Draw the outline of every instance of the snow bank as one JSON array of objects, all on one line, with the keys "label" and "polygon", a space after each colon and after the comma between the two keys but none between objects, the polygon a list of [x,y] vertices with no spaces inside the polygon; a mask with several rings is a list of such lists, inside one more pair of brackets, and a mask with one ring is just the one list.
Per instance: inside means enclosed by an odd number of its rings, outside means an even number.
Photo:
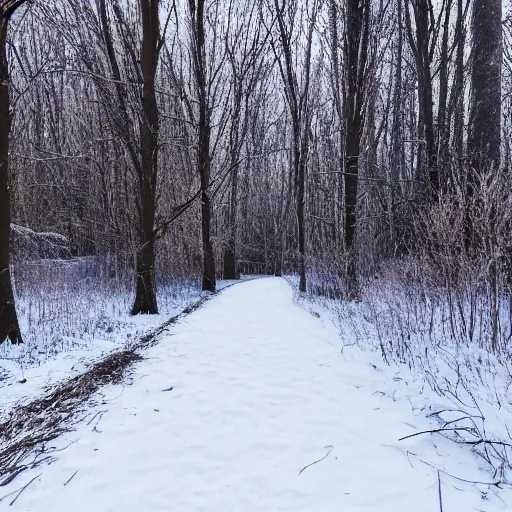
[{"label": "snow bank", "polygon": [[[458,343],[449,336],[449,319],[445,316],[429,316],[427,307],[423,312],[411,300],[385,289],[387,283],[379,283],[377,295],[367,296],[359,303],[328,299],[319,296],[295,297],[301,305],[315,314],[330,315],[339,330],[344,354],[358,354],[362,351],[372,364],[380,368],[386,368],[387,381],[383,381],[381,390],[383,396],[409,404],[413,411],[429,419],[432,423],[426,430],[441,430],[433,435],[437,438],[446,438],[460,445],[461,449],[473,452],[480,458],[480,466],[488,472],[487,481],[499,485],[512,483],[512,404],[509,393],[512,382],[512,367],[508,359],[498,358],[474,343]],[[453,474],[465,479],[464,471]],[[292,285],[296,286],[295,279],[291,278]]]}]

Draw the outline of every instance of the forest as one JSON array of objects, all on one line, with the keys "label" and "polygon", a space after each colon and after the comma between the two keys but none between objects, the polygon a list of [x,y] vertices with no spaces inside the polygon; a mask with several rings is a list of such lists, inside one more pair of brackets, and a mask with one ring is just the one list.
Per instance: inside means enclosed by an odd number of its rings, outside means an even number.
[{"label": "forest", "polygon": [[[67,285],[26,264],[38,251],[9,247],[10,224],[62,237],[71,257],[92,259],[95,268],[90,277],[99,286],[123,288],[133,295],[132,314],[158,312],[157,287],[185,280],[202,282],[202,290],[215,291],[217,278],[236,279],[241,271],[256,274],[298,274],[300,291],[341,301],[362,301],[375,289],[381,293],[397,287],[435,314],[447,306],[454,337],[460,335],[492,351],[507,350],[511,327],[509,319],[510,233],[509,183],[511,152],[511,13],[499,0],[401,0],[215,1],[203,2],[75,0],[22,2],[2,1],[1,192],[1,254],[0,339],[22,340],[13,300],[38,286],[54,296]],[[24,245],[39,244],[30,236]]]},{"label": "forest", "polygon": [[[73,350],[141,334],[142,327],[155,327],[191,301],[248,276],[282,276],[293,286],[295,301],[313,312],[328,309],[343,342],[377,353],[385,365],[404,365],[438,396],[453,396],[481,412],[462,419],[461,428],[478,432],[475,449],[495,470],[495,478],[507,481],[512,459],[507,423],[512,417],[508,392],[512,379],[512,4],[506,0],[0,0],[0,361],[0,381],[16,367],[30,368]],[[504,414],[500,427],[491,426],[494,442],[485,436],[483,404]],[[441,417],[442,429],[452,422]]]}]

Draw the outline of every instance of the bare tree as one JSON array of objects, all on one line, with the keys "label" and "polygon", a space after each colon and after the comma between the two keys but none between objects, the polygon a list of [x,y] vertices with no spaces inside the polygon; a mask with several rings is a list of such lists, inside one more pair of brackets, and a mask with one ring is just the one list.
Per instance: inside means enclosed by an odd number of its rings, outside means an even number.
[{"label": "bare tree", "polygon": [[[92,6],[71,0],[70,5],[72,16],[81,22],[90,24],[86,30],[92,30],[92,34],[85,31],[74,35],[70,42],[77,52],[81,62],[97,87],[98,94],[103,104],[112,129],[125,146],[133,172],[135,185],[136,229],[136,288],[135,299],[131,312],[134,316],[139,313],[158,314],[155,279],[155,235],[156,195],[158,168],[158,153],[159,117],[155,82],[160,51],[162,46],[159,19],[159,0],[139,0],[138,11],[134,16],[140,16],[141,29],[139,41],[136,29],[131,26],[132,20],[128,20],[118,0],[98,0],[96,15]],[[86,45],[86,39],[93,34],[97,39],[97,46]],[[124,51],[120,58],[117,48],[118,41]],[[106,71],[110,76],[106,77],[101,74]],[[51,10],[46,16],[51,17]],[[117,29],[114,35],[113,26]]]},{"label": "bare tree", "polygon": [[344,119],[345,125],[344,148],[345,159],[344,172],[345,202],[345,247],[348,259],[347,266],[347,297],[352,298],[358,298],[359,292],[356,264],[356,238],[359,162],[365,115],[365,103],[369,86],[367,78],[369,57],[370,11],[371,7],[370,0],[346,0],[345,9],[345,21],[346,39],[344,47]]},{"label": "bare tree", "polygon": [[[409,43],[415,60],[418,88],[418,146],[417,161],[418,179],[422,179],[425,168],[431,184],[432,191],[436,194],[439,187],[439,178],[437,166],[437,156],[435,142],[433,100],[432,62],[439,32],[439,22],[435,20],[432,0],[408,0],[405,9],[405,18]],[[413,15],[414,25],[411,20],[411,6]]]},{"label": "bare tree", "polygon": [[154,314],[158,312],[156,299],[154,231],[155,225],[157,176],[158,168],[158,138],[159,120],[155,86],[155,77],[157,72],[160,34],[159,15],[159,0],[140,0],[142,25],[141,62],[142,88],[142,114],[140,122],[141,154],[141,179],[142,183],[140,188],[141,222],[141,240],[142,246],[137,250],[136,273],[137,278],[135,302],[131,314],[147,313]]},{"label": "bare tree", "polygon": [[[452,140],[452,146],[455,159],[456,167],[461,168],[463,163],[464,139],[464,123],[465,107],[464,96],[465,76],[464,72],[465,64],[464,55],[466,40],[466,36],[465,21],[470,1],[466,1],[466,7],[464,7],[464,0],[457,0],[457,13],[455,31],[455,39],[456,49],[454,78],[450,100],[451,108],[454,112],[454,116]],[[454,189],[454,177],[452,173],[447,181],[451,184],[451,188]]]},{"label": "bare tree", "polygon": [[[292,165],[293,189],[297,218],[298,248],[299,262],[298,266],[300,282],[299,288],[302,293],[307,290],[306,269],[305,188],[310,141],[311,103],[310,95],[312,51],[314,31],[317,20],[319,5],[319,1],[308,2],[303,6],[299,6],[297,2],[292,0],[274,0],[273,11],[277,24],[279,49],[272,38],[271,42],[285,88],[285,96],[291,118],[292,132],[292,147],[293,161]],[[303,36],[305,39],[301,67],[296,64],[300,48],[293,48],[294,40]],[[303,26],[305,34],[294,33],[294,23],[298,10],[306,22]]]},{"label": "bare tree", "polygon": [[231,104],[228,141],[229,147],[229,156],[228,161],[231,185],[229,195],[228,222],[227,221],[228,238],[223,256],[223,279],[237,279],[239,275],[236,262],[237,256],[237,216],[239,171],[242,148],[246,138],[251,117],[254,113],[250,103],[251,97],[254,93],[257,81],[261,78],[263,62],[261,58],[266,42],[261,33],[261,29],[258,20],[258,6],[257,2],[230,2],[228,14],[234,26],[230,33],[226,35],[226,50],[231,72]]},{"label": "bare tree", "polygon": [[[120,68],[117,58],[108,18],[105,0],[100,0],[99,9],[102,30],[112,74],[115,81],[118,104],[118,111],[115,115],[120,126],[120,131],[131,157],[136,172],[138,187],[137,208],[139,220],[137,232],[139,245],[136,254],[136,293],[135,300],[131,313],[135,315],[140,313],[153,314],[158,313],[155,279],[155,238],[154,234],[156,206],[156,191],[158,167],[158,130],[159,126],[158,109],[156,98],[155,83],[160,47],[159,0],[141,0],[139,5],[141,17],[142,35],[140,50],[140,60],[132,59],[135,74],[140,82],[139,149],[134,139],[127,103],[127,94],[121,80]],[[137,51],[135,43],[127,31],[120,6],[114,0],[113,9],[117,22],[121,28],[122,40],[127,53],[133,56]]]},{"label": "bare tree", "polygon": [[472,58],[471,83],[472,92],[471,99],[471,126],[468,144],[475,168],[480,169],[489,166],[498,166],[500,162],[501,128],[501,83],[503,55],[502,6],[501,0],[474,0],[472,18],[473,51]]},{"label": "bare tree", "polygon": [[210,89],[212,85],[208,77],[216,71],[208,68],[205,29],[205,0],[189,0],[188,4],[190,19],[190,26],[192,47],[193,73],[195,96],[198,105],[197,128],[197,168],[200,179],[201,193],[201,213],[203,260],[203,275],[202,290],[214,292],[216,289],[216,280],[215,259],[211,236],[211,222],[212,210],[210,185],[211,173],[211,153],[212,109]]},{"label": "bare tree", "polygon": [[9,186],[9,139],[12,115],[10,111],[9,78],[9,67],[7,59],[7,41],[9,21],[17,9],[24,4],[26,0],[1,0],[0,5],[0,344],[8,338],[14,343],[21,343],[22,339],[15,307],[14,293],[10,273],[10,232],[11,214]]}]

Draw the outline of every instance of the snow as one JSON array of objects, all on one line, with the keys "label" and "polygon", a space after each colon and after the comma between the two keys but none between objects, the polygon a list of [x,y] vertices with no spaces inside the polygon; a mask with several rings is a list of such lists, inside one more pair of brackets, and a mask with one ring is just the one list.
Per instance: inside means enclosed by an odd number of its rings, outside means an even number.
[{"label": "snow", "polygon": [[[328,315],[310,314],[294,302],[292,289],[284,279],[270,278],[251,281],[231,287],[163,334],[159,344],[144,352],[145,360],[136,366],[129,385],[102,389],[103,405],[90,406],[91,423],[85,421],[73,432],[54,442],[64,449],[52,465],[25,472],[1,490],[0,497],[15,492],[36,477],[9,509],[28,511],[165,511],[184,512],[207,511],[319,511],[401,511],[430,512],[439,510],[438,468],[444,511],[504,511],[512,501],[511,490],[464,482],[448,476],[489,483],[493,477],[481,466],[483,462],[467,448],[440,437],[421,435],[398,442],[399,438],[437,426],[421,410],[413,410],[409,401],[393,398],[394,370],[373,362],[373,355],[351,346],[340,351],[343,343]],[[5,509],[16,494],[0,502]]]},{"label": "snow", "polygon": [[[511,441],[512,405],[509,392],[512,382],[509,352],[491,353],[483,347],[490,347],[490,306],[482,296],[475,304],[473,312],[463,317],[457,316],[465,306],[459,302],[457,314],[451,315],[448,298],[439,293],[435,302],[430,304],[420,290],[391,279],[368,282],[364,290],[364,300],[358,303],[330,299],[317,295],[295,296],[296,301],[313,314],[318,311],[331,316],[336,324],[347,350],[366,350],[365,360],[382,367],[383,353],[390,366],[385,387],[386,394],[394,400],[405,400],[416,410],[436,421],[436,427],[453,429],[442,434],[458,442],[471,443],[471,449],[487,460],[487,467],[493,474],[493,481],[512,483],[512,445]],[[509,311],[502,308],[499,322],[503,337],[508,337],[510,330]],[[475,335],[471,341],[462,334],[471,317],[474,317]],[[289,278],[296,289],[299,280]]]},{"label": "snow", "polygon": [[[25,403],[62,381],[78,375],[113,351],[118,350],[147,333],[155,329],[171,317],[177,315],[187,306],[200,298],[200,291],[192,286],[183,284],[172,287],[161,287],[159,294],[160,314],[130,316],[129,311],[132,298],[127,294],[111,294],[101,298],[87,289],[77,296],[70,314],[71,320],[67,318],[65,313],[56,314],[52,324],[44,326],[38,323],[30,329],[24,314],[26,299],[22,299],[18,308],[22,313],[21,317],[22,333],[31,333],[25,337],[26,343],[18,347],[7,343],[0,346],[0,422],[4,420],[16,404]],[[73,323],[73,336],[69,336],[52,351],[48,350],[49,340],[63,338],[58,330],[66,322]],[[220,291],[238,281],[223,280],[216,284]],[[87,323],[101,323],[102,327],[93,332]],[[91,317],[88,321],[84,321],[84,316]]]},{"label": "snow", "polygon": [[[160,315],[142,315],[135,317],[129,317],[127,308],[123,316],[108,316],[107,331],[101,330],[89,339],[85,341],[81,326],[77,326],[76,335],[60,345],[53,353],[46,349],[47,341],[33,337],[24,345],[16,346],[6,343],[0,346],[0,393],[2,397],[0,404],[0,422],[17,403],[29,401],[46,389],[85,371],[88,367],[114,350],[118,350],[135,339],[156,328],[171,316],[178,314],[190,302],[199,298],[199,292],[195,295],[189,293],[181,299],[168,304]],[[58,318],[54,321],[58,327]]]}]

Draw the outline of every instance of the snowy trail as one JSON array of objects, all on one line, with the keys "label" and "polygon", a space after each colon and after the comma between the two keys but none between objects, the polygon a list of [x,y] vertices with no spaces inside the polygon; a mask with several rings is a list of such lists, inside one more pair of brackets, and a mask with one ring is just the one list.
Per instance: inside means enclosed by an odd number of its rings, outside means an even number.
[{"label": "snowy trail", "polygon": [[[0,492],[0,497],[42,473],[20,496],[11,508],[7,499],[0,507],[12,510],[66,512],[118,512],[165,511],[182,512],[319,511],[400,511],[431,512],[439,510],[436,471],[423,464],[409,459],[406,452],[432,449],[432,439],[419,436],[403,446],[396,439],[432,425],[412,413],[409,405],[382,398],[375,385],[382,376],[366,362],[349,361],[340,353],[338,333],[329,322],[319,319],[294,304],[291,287],[283,279],[271,278],[244,283],[230,288],[176,326],[158,344],[145,353],[146,360],[137,366],[132,386],[107,390],[112,397],[95,431],[91,425],[83,425],[60,442],[63,446],[76,439],[52,465],[28,472]],[[501,510],[507,506],[499,500],[483,501],[475,488],[456,490],[451,482],[444,487],[444,511]],[[452,451],[451,461],[460,469],[477,467],[473,456],[442,439],[437,450]],[[329,453],[325,459],[300,471]],[[480,471],[481,480],[489,477]]]}]

